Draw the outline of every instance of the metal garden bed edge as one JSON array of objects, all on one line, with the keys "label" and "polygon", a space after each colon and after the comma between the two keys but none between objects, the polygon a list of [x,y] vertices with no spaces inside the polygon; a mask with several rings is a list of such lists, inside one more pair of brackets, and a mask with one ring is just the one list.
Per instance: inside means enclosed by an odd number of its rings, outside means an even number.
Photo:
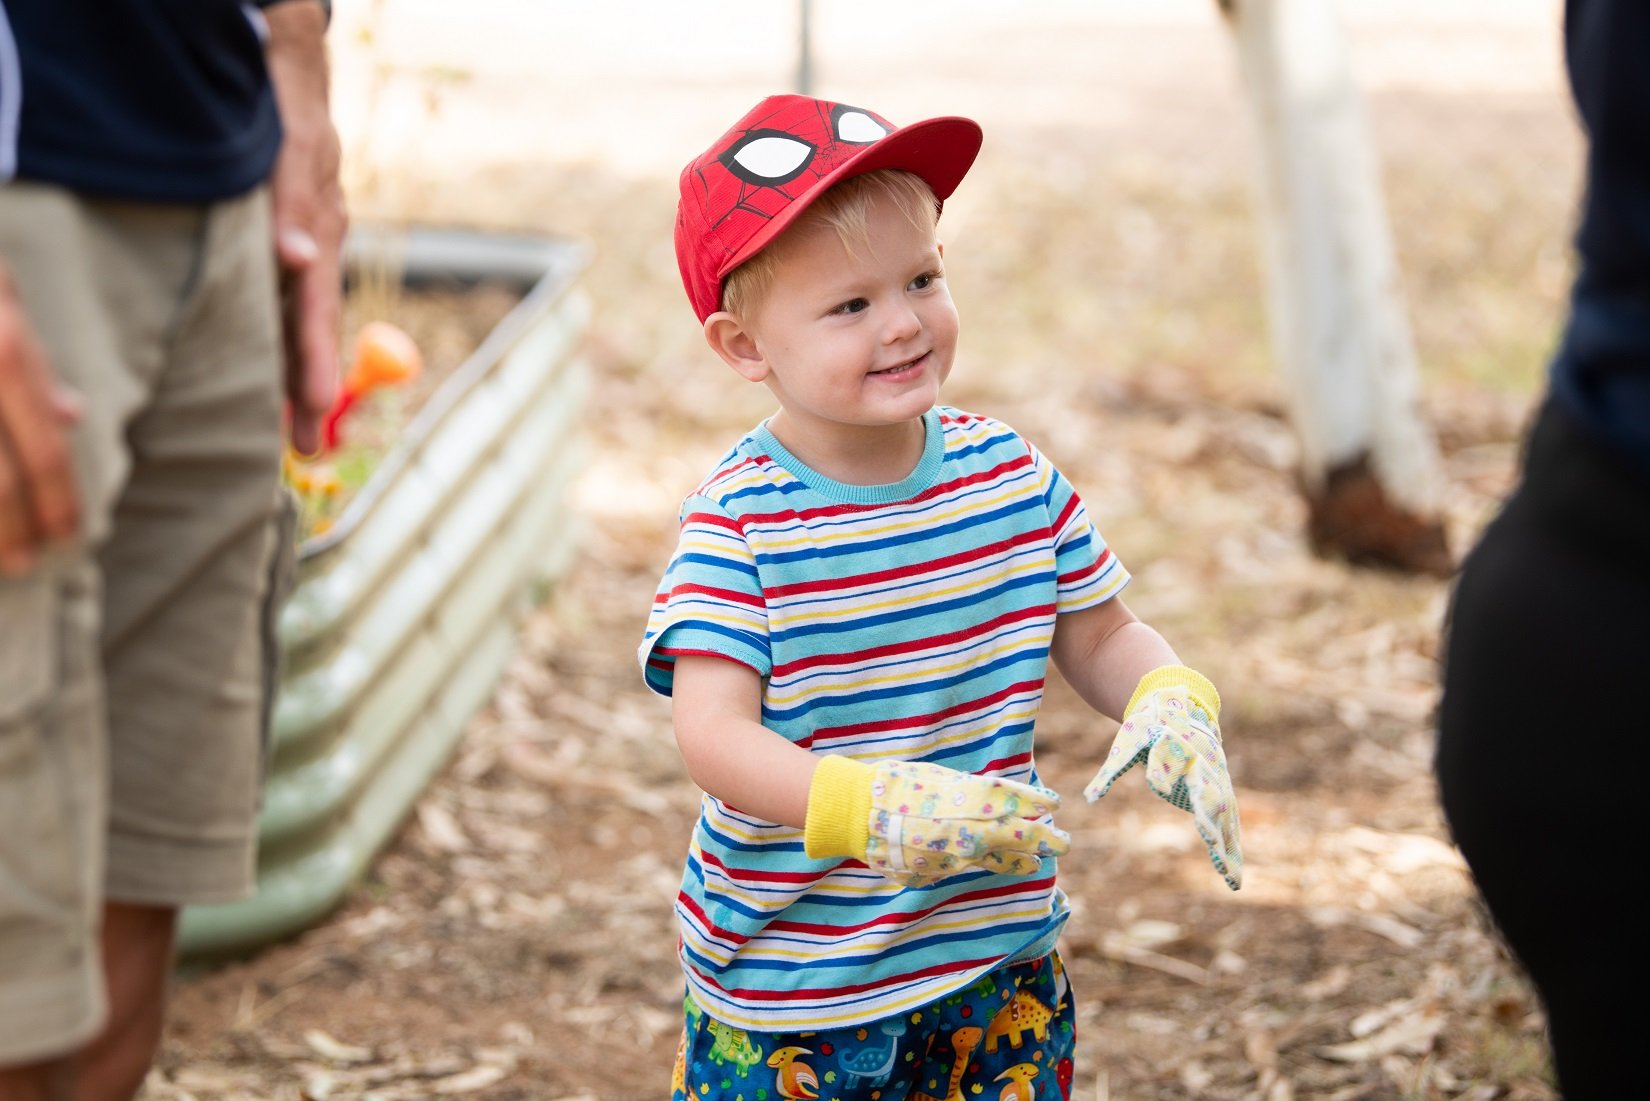
[{"label": "metal garden bed edge", "polygon": [[565,500],[584,458],[578,430],[588,389],[588,370],[577,353],[590,308],[572,285],[588,259],[585,249],[569,242],[438,229],[353,232],[351,261],[399,268],[404,282],[501,280],[527,289],[523,298],[430,398],[332,528],[299,548],[299,582],[280,618],[280,636],[286,667],[277,698],[270,764],[259,822],[258,892],[243,902],[186,908],[179,933],[180,954],[190,961],[230,956],[298,931],[333,909],[395,830],[454,747],[468,719],[485,703],[514,647],[516,629],[533,590],[560,575],[573,558],[579,537]]}]

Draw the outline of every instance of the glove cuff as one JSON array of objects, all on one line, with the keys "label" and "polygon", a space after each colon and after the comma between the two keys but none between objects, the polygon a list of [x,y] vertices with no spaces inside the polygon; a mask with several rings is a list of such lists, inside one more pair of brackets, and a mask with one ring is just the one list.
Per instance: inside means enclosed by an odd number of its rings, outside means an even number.
[{"label": "glove cuff", "polygon": [[807,856],[813,858],[840,857],[865,858],[869,838],[869,824],[875,767],[843,756],[825,756],[819,761],[811,782],[804,826],[804,843]]},{"label": "glove cuff", "polygon": [[1193,702],[1207,712],[1210,718],[1218,722],[1221,700],[1213,684],[1201,674],[1186,666],[1175,665],[1160,667],[1149,672],[1141,678],[1125,710],[1125,716],[1133,712],[1143,696],[1152,691],[1171,687],[1184,686]]}]

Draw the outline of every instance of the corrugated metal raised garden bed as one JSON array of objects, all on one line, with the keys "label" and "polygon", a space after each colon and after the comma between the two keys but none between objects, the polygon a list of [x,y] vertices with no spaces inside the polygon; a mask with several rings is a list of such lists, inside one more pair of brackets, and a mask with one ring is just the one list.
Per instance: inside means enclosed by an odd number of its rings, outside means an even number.
[{"label": "corrugated metal raised garden bed", "polygon": [[[363,435],[378,433],[387,444],[356,491],[311,524],[298,550],[298,582],[278,622],[285,667],[277,696],[260,833],[259,888],[249,901],[186,910],[179,938],[185,958],[230,955],[300,930],[330,911],[381,848],[449,754],[469,717],[485,702],[512,649],[519,616],[570,561],[579,538],[564,499],[583,459],[579,435],[589,381],[578,351],[589,305],[573,285],[586,260],[584,249],[569,242],[429,229],[354,233],[350,252],[358,289],[370,284],[369,273],[396,272],[415,313],[418,293],[435,288],[449,302],[507,311],[454,370],[435,381],[405,425],[363,422]],[[512,307],[497,298],[505,292],[520,298]],[[338,463],[366,461],[341,453]]]}]

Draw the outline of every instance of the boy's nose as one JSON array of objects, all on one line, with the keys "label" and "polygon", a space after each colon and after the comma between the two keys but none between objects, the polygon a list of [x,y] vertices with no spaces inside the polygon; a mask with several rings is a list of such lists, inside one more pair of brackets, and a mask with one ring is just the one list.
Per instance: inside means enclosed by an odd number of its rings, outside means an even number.
[{"label": "boy's nose", "polygon": [[916,335],[922,329],[922,323],[915,310],[902,302],[891,310],[884,324],[884,343],[893,344]]}]

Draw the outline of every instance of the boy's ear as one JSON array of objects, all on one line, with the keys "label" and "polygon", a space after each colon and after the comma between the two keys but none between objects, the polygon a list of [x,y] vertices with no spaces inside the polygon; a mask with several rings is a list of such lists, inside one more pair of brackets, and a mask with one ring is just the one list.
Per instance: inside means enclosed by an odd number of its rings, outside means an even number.
[{"label": "boy's ear", "polygon": [[726,311],[718,311],[707,318],[704,324],[704,335],[710,347],[743,378],[753,382],[763,381],[769,373],[769,366],[752,333],[737,316]]}]

